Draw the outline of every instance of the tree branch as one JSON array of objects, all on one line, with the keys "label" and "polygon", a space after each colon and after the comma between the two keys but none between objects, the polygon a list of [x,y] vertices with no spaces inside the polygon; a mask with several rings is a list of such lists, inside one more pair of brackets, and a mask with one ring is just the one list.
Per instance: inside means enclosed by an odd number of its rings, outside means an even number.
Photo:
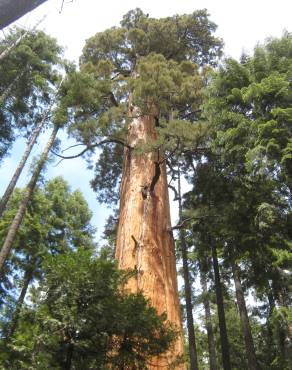
[{"label": "tree branch", "polygon": [[[126,144],[126,143],[119,139],[115,139],[111,138],[113,139],[107,139],[103,140],[98,143],[88,146],[83,150],[79,153],[75,155],[69,156],[64,156],[59,154],[52,150],[51,151],[53,154],[60,158],[65,159],[72,159],[80,157],[88,151],[102,145],[110,143],[114,143],[122,145],[130,149],[134,149],[132,147]],[[84,144],[77,144],[76,146],[82,145],[86,145]],[[65,149],[66,150],[70,148]],[[58,165],[60,163],[59,161]]]}]

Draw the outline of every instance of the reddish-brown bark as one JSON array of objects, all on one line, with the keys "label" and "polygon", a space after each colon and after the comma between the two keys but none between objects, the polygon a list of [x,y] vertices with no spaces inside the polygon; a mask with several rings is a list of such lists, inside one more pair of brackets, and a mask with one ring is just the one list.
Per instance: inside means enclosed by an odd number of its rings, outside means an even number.
[{"label": "reddish-brown bark", "polygon": [[[121,269],[137,269],[137,275],[129,281],[127,288],[132,292],[142,291],[159,313],[167,312],[167,320],[173,323],[181,330],[181,323],[178,293],[174,246],[174,240],[170,231],[171,226],[166,168],[164,161],[159,165],[160,173],[157,172],[160,160],[158,151],[139,155],[132,149],[126,148],[124,153],[123,174],[120,195],[120,213],[117,237],[116,256]],[[155,119],[151,116],[141,116],[133,119],[129,126],[128,145],[133,148],[140,143],[144,143],[150,138],[155,138]],[[183,340],[182,335],[178,339],[174,349],[163,357],[152,360],[149,369],[170,369],[172,360],[183,354]],[[185,369],[185,365],[176,365],[175,369]]]}]

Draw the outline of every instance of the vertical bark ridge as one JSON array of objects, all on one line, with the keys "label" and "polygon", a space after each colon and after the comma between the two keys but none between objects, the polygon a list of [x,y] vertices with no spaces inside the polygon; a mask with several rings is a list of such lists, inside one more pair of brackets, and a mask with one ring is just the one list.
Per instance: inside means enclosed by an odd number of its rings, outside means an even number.
[{"label": "vertical bark ridge", "polygon": [[[171,226],[166,169],[164,162],[160,164],[160,174],[152,192],[150,186],[156,172],[157,156],[155,152],[138,155],[131,149],[125,148],[120,198],[120,213],[117,237],[116,256],[120,269],[131,269],[136,268],[138,277],[130,279],[127,285],[127,289],[132,292],[142,291],[159,313],[166,312],[168,321],[173,322],[181,331],[181,324],[175,259],[174,240],[169,230]],[[138,118],[134,118],[129,126],[128,145],[133,148],[140,143],[146,143],[148,138],[156,139],[154,116],[142,116],[137,113]],[[183,355],[183,340],[181,335],[173,350],[163,358],[152,359],[149,369],[171,369],[171,363],[177,355]],[[185,369],[184,365],[178,365],[175,369]]]}]

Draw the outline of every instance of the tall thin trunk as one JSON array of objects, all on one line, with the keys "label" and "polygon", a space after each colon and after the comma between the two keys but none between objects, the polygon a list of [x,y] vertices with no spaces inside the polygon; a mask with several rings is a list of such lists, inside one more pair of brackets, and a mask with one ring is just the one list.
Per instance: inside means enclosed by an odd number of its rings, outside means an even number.
[{"label": "tall thin trunk", "polygon": [[17,47],[23,39],[27,36],[29,32],[33,32],[42,21],[44,18],[44,16],[41,20],[36,23],[34,27],[30,30],[29,29],[25,31],[25,32],[21,34],[19,38],[10,45],[3,51],[1,52],[0,57],[0,61],[4,59],[5,57],[9,55],[9,53]]},{"label": "tall thin trunk", "polygon": [[34,271],[35,265],[35,259],[29,263],[29,265],[26,270],[24,275],[22,288],[20,293],[12,319],[9,325],[7,337],[6,335],[6,341],[9,341],[10,339],[13,335],[17,327],[19,317],[23,304],[28,288],[28,287],[31,282],[33,278]]},{"label": "tall thin trunk", "polygon": [[6,100],[11,92],[15,84],[19,83],[18,82],[23,76],[27,69],[27,67],[24,67],[24,68],[13,80],[2,93],[0,96],[0,105],[4,104]]},{"label": "tall thin trunk", "polygon": [[48,142],[38,162],[30,180],[25,190],[23,197],[16,214],[11,224],[7,235],[1,250],[0,253],[0,271],[2,271],[5,262],[8,257],[10,252],[17,232],[21,224],[27,207],[32,197],[37,181],[47,159],[48,154],[54,143],[58,130],[58,126],[55,126],[52,132]]},{"label": "tall thin trunk", "polygon": [[71,368],[73,355],[74,349],[74,344],[71,342],[70,341],[67,345],[66,354],[66,359],[64,365],[64,370],[70,370]]},{"label": "tall thin trunk", "polygon": [[24,167],[33,147],[45,123],[49,113],[51,110],[52,104],[45,112],[42,119],[35,128],[28,142],[24,153],[16,169],[14,174],[9,183],[0,201],[0,218],[1,218],[9,200],[11,195],[12,194],[17,182],[20,175]]},{"label": "tall thin trunk", "polygon": [[250,370],[258,370],[258,366],[255,351],[254,344],[251,331],[245,300],[243,291],[240,279],[240,274],[239,267],[234,262],[232,265],[232,269],[235,287],[236,296],[240,317],[240,318],[245,345],[248,363],[248,365]]},{"label": "tall thin trunk", "polygon": [[211,312],[209,298],[207,284],[207,280],[206,271],[204,267],[208,264],[205,260],[202,264],[200,260],[200,279],[202,288],[203,296],[203,302],[205,313],[205,324],[207,332],[208,341],[209,359],[210,370],[218,370],[218,366],[217,361],[215,343],[214,334],[212,324],[211,316]]},{"label": "tall thin trunk", "polygon": [[220,274],[218,261],[217,254],[216,246],[212,243],[211,248],[212,248],[212,252],[213,266],[215,278],[215,286],[217,306],[219,323],[220,335],[221,343],[222,361],[224,370],[231,370],[230,357],[229,343],[227,333],[225,314],[224,307],[224,303],[222,290],[220,278]]},{"label": "tall thin trunk", "polygon": [[[184,289],[186,308],[187,324],[188,336],[190,359],[190,370],[199,370],[198,364],[196,344],[195,335],[193,313],[192,296],[190,279],[188,261],[188,257],[187,248],[184,230],[181,227],[179,234],[180,244],[182,256],[183,266]],[[182,223],[182,205],[181,182],[181,177],[179,167],[178,169],[178,191],[179,213],[179,219]]]},{"label": "tall thin trunk", "polygon": [[[129,148],[125,148],[122,179],[120,195],[120,215],[117,235],[116,256],[121,269],[137,269],[136,277],[129,281],[127,287],[131,292],[143,291],[144,295],[149,298],[152,304],[157,310],[159,314],[166,312],[168,320],[173,323],[181,330],[181,321],[178,294],[174,241],[172,234],[169,230],[171,229],[168,188],[165,163],[161,158],[158,151],[139,155]],[[134,108],[133,113],[134,118],[128,128],[128,145],[133,148],[139,143],[146,142],[149,138],[156,139],[154,116],[141,116],[140,112]],[[149,369],[171,369],[170,363],[178,356],[183,354],[183,338],[181,334],[171,352],[152,360]],[[180,365],[175,369],[185,369],[185,365]]]}]

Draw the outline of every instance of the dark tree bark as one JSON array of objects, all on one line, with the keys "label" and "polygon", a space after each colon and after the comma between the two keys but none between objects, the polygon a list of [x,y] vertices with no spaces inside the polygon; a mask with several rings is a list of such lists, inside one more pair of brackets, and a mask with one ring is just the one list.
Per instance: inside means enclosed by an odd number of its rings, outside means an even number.
[{"label": "dark tree bark", "polygon": [[2,29],[18,19],[27,13],[31,11],[46,1],[47,0],[0,0],[0,29]]},{"label": "dark tree bark", "polygon": [[0,201],[0,218],[1,218],[9,200],[11,195],[12,194],[17,182],[20,175],[24,167],[33,147],[45,123],[49,113],[51,109],[51,106],[44,114],[43,118],[35,128],[28,143],[24,153],[16,169],[14,174],[3,195]]},{"label": "dark tree bark", "polygon": [[[188,263],[188,259],[187,246],[185,236],[185,232],[183,228],[181,228],[179,233],[179,237],[182,256],[183,266],[184,290],[185,299],[186,307],[187,325],[188,335],[189,348],[190,360],[190,370],[199,370],[198,364],[196,344],[195,335],[193,314],[192,295],[192,290],[190,280],[189,268]],[[178,170],[178,190],[179,212],[179,216],[180,224],[182,221],[182,213],[181,182],[181,178],[179,168]]]},{"label": "dark tree bark", "polygon": [[200,277],[203,294],[203,302],[205,313],[205,324],[207,332],[208,341],[209,359],[210,370],[218,370],[218,366],[217,361],[215,343],[214,334],[212,325],[210,305],[208,293],[207,282],[206,270],[207,266],[207,262],[205,259],[202,263],[200,260]]},{"label": "dark tree bark", "polygon": [[6,341],[10,341],[9,340],[13,335],[17,327],[19,317],[25,297],[29,286],[33,278],[34,271],[35,265],[35,259],[33,259],[29,264],[25,272],[23,280],[23,285],[19,296],[13,316],[8,329],[8,333],[6,337]]},{"label": "dark tree bark", "polygon": [[25,192],[16,214],[11,224],[7,235],[1,250],[0,253],[0,272],[2,271],[6,260],[8,257],[10,252],[17,232],[21,224],[27,207],[32,197],[37,181],[47,159],[49,152],[53,145],[59,128],[55,126],[50,137],[48,142],[38,162],[30,180],[25,190]]},{"label": "dark tree bark", "polygon": [[74,344],[72,342],[68,342],[70,343],[67,343],[66,355],[66,359],[64,365],[64,370],[70,370],[71,368],[72,361],[74,349]]},{"label": "dark tree bark", "polygon": [[259,368],[257,362],[254,345],[249,320],[243,291],[240,278],[240,273],[239,268],[234,262],[232,265],[232,269],[235,286],[236,296],[240,317],[240,318],[245,345],[248,363],[248,365],[250,370],[258,370]]},{"label": "dark tree bark", "polygon": [[227,333],[225,314],[224,307],[224,303],[222,290],[220,278],[220,274],[218,261],[217,254],[216,246],[212,243],[211,247],[212,249],[212,253],[213,265],[215,280],[215,286],[217,306],[219,323],[220,335],[221,342],[222,360],[224,370],[231,370],[230,357],[229,343]]}]

